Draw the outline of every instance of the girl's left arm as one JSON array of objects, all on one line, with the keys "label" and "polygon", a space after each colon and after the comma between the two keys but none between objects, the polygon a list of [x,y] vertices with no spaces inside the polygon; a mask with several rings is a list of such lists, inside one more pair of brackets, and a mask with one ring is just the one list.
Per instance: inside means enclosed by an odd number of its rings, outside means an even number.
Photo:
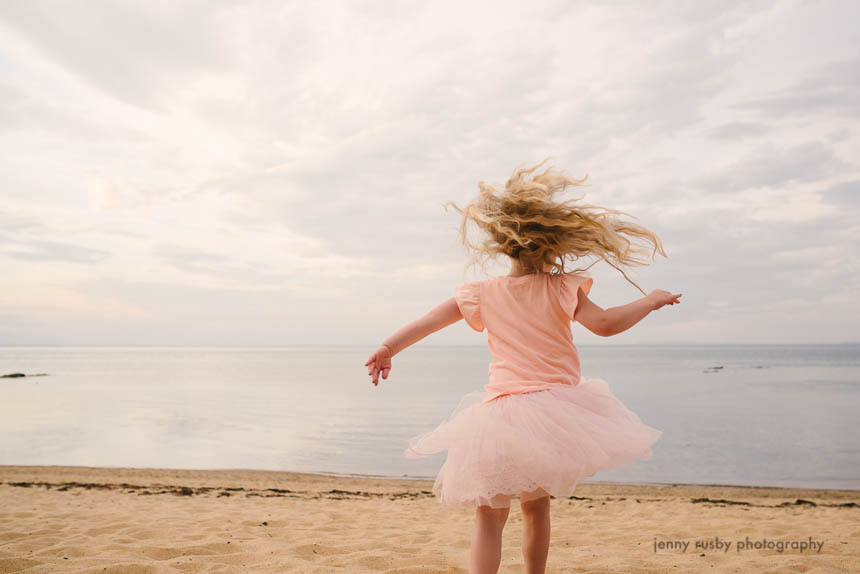
[{"label": "girl's left arm", "polygon": [[431,310],[421,317],[408,323],[384,340],[382,344],[371,355],[365,364],[368,368],[368,373],[372,378],[372,383],[377,386],[380,373],[386,380],[391,369],[391,358],[398,353],[431,334],[463,318],[462,314],[454,298],[452,297]]}]

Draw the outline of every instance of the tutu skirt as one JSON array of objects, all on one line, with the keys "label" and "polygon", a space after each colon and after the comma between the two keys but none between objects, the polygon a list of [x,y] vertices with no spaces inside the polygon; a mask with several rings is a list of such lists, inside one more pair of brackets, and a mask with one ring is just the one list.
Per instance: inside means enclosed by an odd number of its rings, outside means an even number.
[{"label": "tutu skirt", "polygon": [[522,502],[548,495],[560,498],[570,496],[580,480],[598,473],[631,464],[638,458],[650,459],[652,446],[663,432],[647,426],[612,394],[606,380],[582,378],[578,385],[560,385],[549,389],[506,395],[485,402],[486,390],[465,394],[448,419],[434,429],[409,439],[404,453],[407,458],[419,458],[447,450],[447,457],[435,480],[433,491],[441,503],[451,506],[471,507],[485,505],[495,508],[509,507],[511,496],[519,496]]}]

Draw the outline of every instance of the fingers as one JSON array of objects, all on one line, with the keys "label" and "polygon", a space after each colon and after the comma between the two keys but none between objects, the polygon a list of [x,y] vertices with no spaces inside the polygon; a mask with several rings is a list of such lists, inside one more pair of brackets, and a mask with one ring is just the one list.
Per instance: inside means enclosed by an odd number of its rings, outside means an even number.
[{"label": "fingers", "polygon": [[364,365],[368,367],[368,375],[372,378],[371,382],[377,387],[380,375],[381,375],[383,379],[387,379],[391,369],[391,363],[390,358],[387,353],[381,354],[377,349],[367,360]]},{"label": "fingers", "polygon": [[371,383],[378,387],[378,381],[381,374],[383,379],[387,379],[391,369],[390,363],[381,367],[376,363],[375,359],[368,361],[368,374],[372,379]]},{"label": "fingers", "polygon": [[368,374],[372,379],[371,383],[378,386],[379,369],[377,364],[375,354],[364,364],[368,366]]},{"label": "fingers", "polygon": [[668,305],[674,305],[680,302],[680,298],[682,295],[682,293],[678,293],[674,294],[670,292],[666,291],[662,291],[663,297],[663,301],[661,306]]}]

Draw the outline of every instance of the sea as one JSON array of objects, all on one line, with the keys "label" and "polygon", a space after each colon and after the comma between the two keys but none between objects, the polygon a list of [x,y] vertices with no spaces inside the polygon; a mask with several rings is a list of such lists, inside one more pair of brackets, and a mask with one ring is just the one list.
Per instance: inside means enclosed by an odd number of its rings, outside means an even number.
[{"label": "sea", "polygon": [[[490,356],[486,346],[443,346],[418,343],[395,356],[390,376],[374,387],[364,364],[373,349],[361,346],[224,347],[73,347],[27,346],[0,347],[0,374],[23,373],[29,376],[0,378],[0,465],[48,465],[196,469],[256,469],[323,473],[332,475],[434,479],[444,462],[446,453],[410,460],[403,455],[407,439],[432,429],[450,416],[464,394],[484,388]],[[860,344],[828,345],[659,345],[581,344],[582,377],[606,380],[612,393],[647,424],[664,432],[648,459],[591,477],[584,482],[748,485],[860,490]]]}]

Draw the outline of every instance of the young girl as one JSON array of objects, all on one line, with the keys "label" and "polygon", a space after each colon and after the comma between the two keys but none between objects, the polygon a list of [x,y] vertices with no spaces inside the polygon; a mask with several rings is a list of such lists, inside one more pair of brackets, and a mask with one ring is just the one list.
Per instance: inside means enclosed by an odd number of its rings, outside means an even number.
[{"label": "young girl", "polygon": [[[500,564],[502,533],[513,496],[519,497],[524,520],[522,549],[528,573],[545,571],[550,535],[549,499],[570,497],[580,479],[652,456],[651,447],[663,433],[646,425],[611,393],[605,380],[582,377],[577,349],[573,343],[570,322],[577,321],[597,335],[608,337],[629,329],[652,311],[679,302],[680,295],[657,289],[646,295],[619,267],[648,264],[648,250],[631,240],[643,240],[666,257],[659,237],[642,226],[615,217],[623,212],[580,204],[575,200],[555,202],[552,196],[570,186],[585,182],[549,169],[533,174],[546,160],[533,167],[517,170],[501,192],[481,181],[479,196],[462,209],[449,201],[462,216],[460,231],[464,244],[486,257],[505,255],[511,260],[510,274],[456,285],[453,297],[387,338],[365,363],[374,385],[390,375],[392,357],[428,335],[463,318],[474,331],[487,331],[492,360],[484,390],[467,393],[448,419],[434,429],[408,440],[405,456],[415,458],[449,451],[432,489],[442,504],[476,508],[476,524],[471,544],[470,573],[496,572]],[[619,270],[644,296],[628,304],[603,310],[588,298],[594,279],[565,272],[564,259],[596,256]],[[481,245],[472,244],[465,233],[470,220],[486,234]]]}]

